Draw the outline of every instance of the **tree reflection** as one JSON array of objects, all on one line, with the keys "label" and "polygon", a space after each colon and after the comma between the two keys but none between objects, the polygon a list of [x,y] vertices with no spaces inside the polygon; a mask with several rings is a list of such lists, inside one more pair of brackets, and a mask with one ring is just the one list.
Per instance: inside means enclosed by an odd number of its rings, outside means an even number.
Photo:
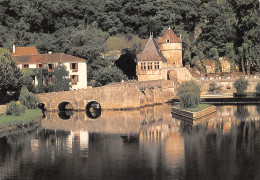
[{"label": "tree reflection", "polygon": [[242,105],[239,105],[238,104],[237,109],[234,113],[234,114],[237,119],[243,120],[248,117],[249,117],[250,114],[249,113],[247,106]]}]

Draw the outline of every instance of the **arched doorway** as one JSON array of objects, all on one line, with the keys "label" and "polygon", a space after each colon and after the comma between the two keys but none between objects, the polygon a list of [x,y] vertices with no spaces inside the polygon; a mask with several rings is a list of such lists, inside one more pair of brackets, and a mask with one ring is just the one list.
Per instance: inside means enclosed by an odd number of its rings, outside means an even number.
[{"label": "arched doorway", "polygon": [[100,103],[99,103],[95,101],[91,101],[87,103],[86,108],[86,114],[89,118],[94,119],[95,119],[101,116],[101,107]]}]

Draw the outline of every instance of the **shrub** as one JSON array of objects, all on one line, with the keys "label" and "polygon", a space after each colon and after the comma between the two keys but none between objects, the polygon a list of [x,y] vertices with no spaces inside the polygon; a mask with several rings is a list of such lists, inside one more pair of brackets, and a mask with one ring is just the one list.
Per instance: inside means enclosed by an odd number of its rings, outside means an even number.
[{"label": "shrub", "polygon": [[19,101],[29,109],[36,109],[37,107],[38,102],[39,104],[39,100],[36,95],[30,92],[29,92],[25,86],[23,86],[20,93],[19,100]]},{"label": "shrub", "polygon": [[236,89],[238,97],[239,96],[244,96],[245,94],[245,92],[247,88],[249,83],[248,82],[248,81],[242,78],[239,78],[239,79],[235,81],[234,86]]},{"label": "shrub", "polygon": [[255,89],[256,92],[255,93],[257,97],[260,97],[260,83],[259,81]]},{"label": "shrub", "polygon": [[222,86],[218,86],[215,82],[211,83],[209,85],[209,92],[212,92],[213,93],[217,91],[220,91]]},{"label": "shrub", "polygon": [[200,86],[194,81],[186,81],[188,82],[184,82],[179,86],[178,91],[178,95],[180,100],[180,104],[181,108],[196,108],[200,102]]},{"label": "shrub", "polygon": [[19,116],[25,113],[26,107],[27,106],[25,106],[18,101],[19,102],[12,101],[8,104],[6,112],[7,115],[12,115]]}]

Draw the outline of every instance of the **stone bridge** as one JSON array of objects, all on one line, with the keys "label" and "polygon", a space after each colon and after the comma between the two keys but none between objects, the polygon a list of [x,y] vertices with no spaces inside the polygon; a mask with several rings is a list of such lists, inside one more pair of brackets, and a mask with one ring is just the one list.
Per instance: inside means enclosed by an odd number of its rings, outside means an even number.
[{"label": "stone bridge", "polygon": [[122,85],[118,83],[112,84],[106,86],[94,88],[90,88],[70,91],[49,93],[42,94],[36,95],[40,98],[41,103],[47,111],[55,111],[67,109],[80,110],[85,110],[89,108],[93,103],[97,104],[103,109],[129,109],[138,108],[149,105],[160,104],[169,100],[176,95],[175,88],[176,90],[174,81],[161,80],[156,81],[144,82],[138,82],[126,83]]},{"label": "stone bridge", "polygon": [[[154,81],[130,82],[123,85],[116,83],[101,87],[95,88],[90,88],[70,91],[49,93],[41,94],[37,95],[41,101],[47,111],[55,111],[67,109],[82,110],[86,110],[94,104],[99,107],[103,109],[133,109],[156,104],[160,104],[171,100],[176,97],[177,92],[176,90],[179,83],[172,80],[156,80]],[[194,79],[201,87],[202,94],[207,94],[209,87],[210,83],[215,82],[222,87],[221,92],[231,94],[236,91],[233,84],[238,77],[234,78],[228,78],[224,79],[220,77],[221,78],[215,79]],[[257,84],[260,80],[260,76],[254,76],[246,78],[249,82],[248,91],[254,92]]]}]

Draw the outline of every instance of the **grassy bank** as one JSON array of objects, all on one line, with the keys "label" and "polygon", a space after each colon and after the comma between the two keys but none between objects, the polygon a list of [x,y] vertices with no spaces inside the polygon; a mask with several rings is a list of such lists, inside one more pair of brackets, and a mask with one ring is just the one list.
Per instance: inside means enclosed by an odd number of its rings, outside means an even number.
[{"label": "grassy bank", "polygon": [[[194,108],[182,108],[185,110],[192,112],[198,112],[204,109],[211,107],[213,105],[207,104],[199,104],[198,107]],[[181,105],[178,105],[174,107],[181,109],[183,109],[179,106]]]},{"label": "grassy bank", "polygon": [[10,116],[5,115],[0,117],[0,129],[7,127],[16,126],[18,126],[22,124],[27,124],[31,122],[42,115],[41,112],[41,110],[37,109],[27,109],[23,115],[19,116],[14,116],[10,115]]}]

